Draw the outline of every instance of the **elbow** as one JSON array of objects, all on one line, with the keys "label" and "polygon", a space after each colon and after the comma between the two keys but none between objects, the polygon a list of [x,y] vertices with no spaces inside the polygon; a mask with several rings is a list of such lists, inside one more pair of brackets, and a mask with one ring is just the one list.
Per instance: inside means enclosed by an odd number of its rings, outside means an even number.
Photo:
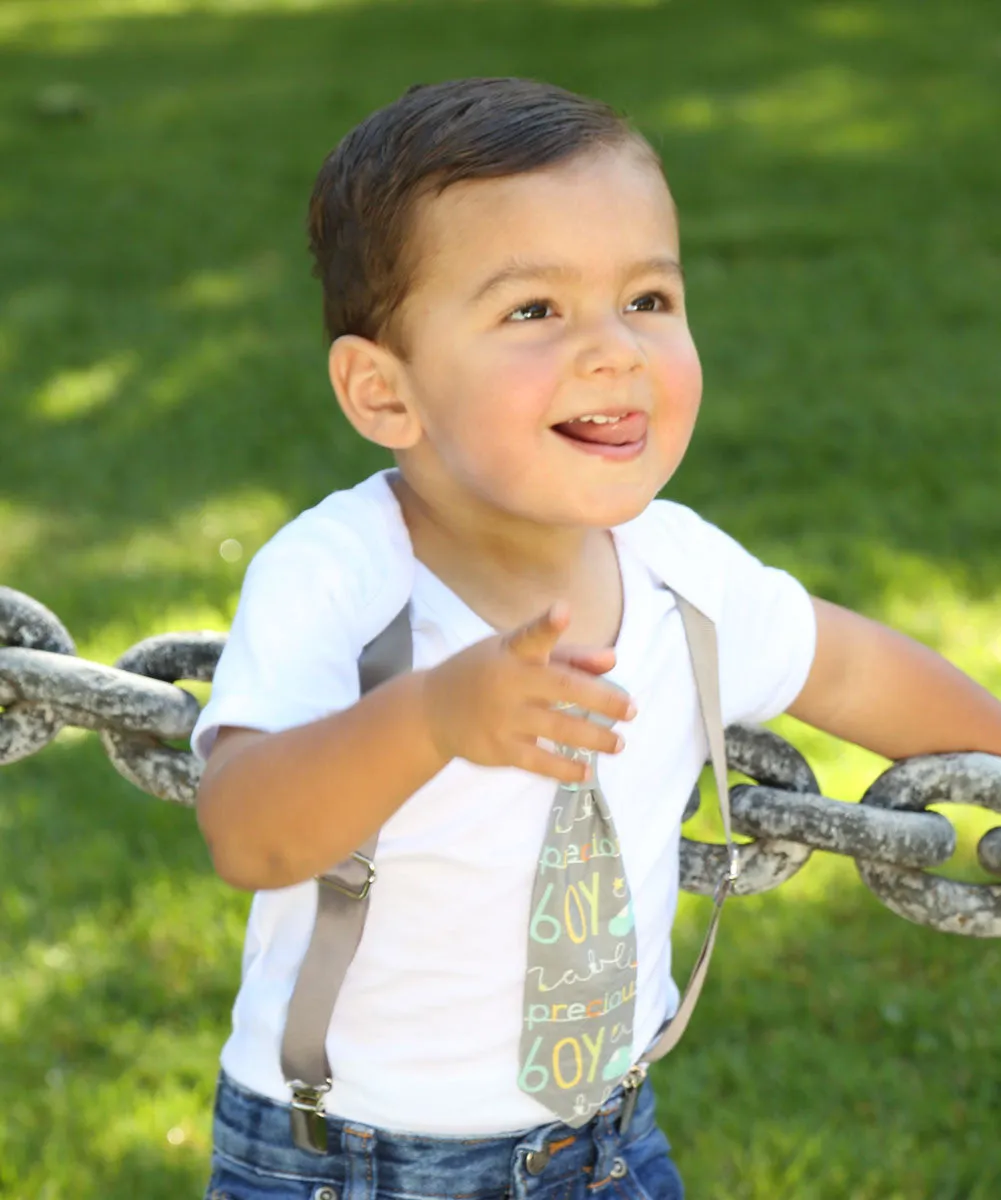
[{"label": "elbow", "polygon": [[206,838],[213,869],[220,880],[229,886],[238,890],[253,892],[264,889],[268,886],[263,880],[261,873],[253,869],[253,865],[233,854],[228,847],[221,847]]},{"label": "elbow", "polygon": [[283,888],[302,882],[311,876],[303,876],[292,871],[288,864],[273,854],[255,854],[244,847],[232,844],[232,839],[213,839],[203,834],[208,848],[214,871],[223,882],[236,889],[251,892]]},{"label": "elbow", "polygon": [[239,890],[250,892],[280,888],[302,880],[293,878],[288,865],[275,852],[263,852],[248,839],[240,821],[232,819],[232,814],[219,814],[210,789],[203,787],[199,791],[196,803],[196,818],[216,875],[229,886]]},{"label": "elbow", "polygon": [[232,837],[212,828],[212,823],[204,819],[203,813],[200,808],[197,815],[199,827],[206,845],[215,874],[225,883],[234,888],[251,892],[258,890],[262,887],[258,873],[253,870],[253,864],[248,862],[246,854],[241,854]]}]

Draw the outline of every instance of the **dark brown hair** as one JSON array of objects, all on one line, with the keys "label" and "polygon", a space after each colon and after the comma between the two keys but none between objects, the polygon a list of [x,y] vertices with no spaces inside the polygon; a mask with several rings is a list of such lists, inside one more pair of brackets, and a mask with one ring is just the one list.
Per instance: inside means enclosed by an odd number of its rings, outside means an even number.
[{"label": "dark brown hair", "polygon": [[650,146],[608,105],[549,84],[518,78],[470,78],[414,87],[351,130],[322,164],[309,204],[308,229],[315,274],[322,282],[324,322],[331,341],[346,332],[382,341],[401,354],[407,353],[393,321],[413,281],[418,258],[409,237],[418,200],[460,181],[510,176],[550,165],[590,150],[636,141],[658,162]]}]

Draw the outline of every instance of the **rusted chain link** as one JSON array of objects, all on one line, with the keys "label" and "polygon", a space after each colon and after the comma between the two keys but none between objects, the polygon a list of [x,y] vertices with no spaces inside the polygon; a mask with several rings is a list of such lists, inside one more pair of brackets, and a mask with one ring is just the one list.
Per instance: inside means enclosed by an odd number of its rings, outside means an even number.
[{"label": "rusted chain link", "polygon": [[[729,767],[756,782],[732,787],[733,826],[751,841],[739,847],[742,871],[734,892],[745,895],[773,889],[799,872],[815,848],[854,858],[863,881],[891,910],[909,920],[944,931],[979,937],[1001,937],[1001,885],[963,884],[927,873],[954,854],[954,828],[943,815],[925,811],[929,805],[945,802],[979,805],[1001,814],[1001,758],[979,753],[924,756],[895,763],[872,784],[858,804],[823,797],[807,760],[786,741],[771,731],[736,723],[726,730]],[[192,754],[166,743],[189,738],[199,712],[198,700],[176,683],[181,680],[210,681],[226,639],[221,633],[201,632],[155,636],[132,646],[112,668],[80,660],[68,631],[50,610],[19,591],[0,589],[0,767],[38,752],[67,724],[98,731],[112,764],[124,777],[151,796],[193,806],[201,768]],[[680,880],[685,891],[711,895],[725,866],[723,846],[682,838]],[[978,846],[979,861],[987,872],[1001,876],[1001,826],[986,833]],[[699,808],[697,788],[686,809],[686,820]]]}]

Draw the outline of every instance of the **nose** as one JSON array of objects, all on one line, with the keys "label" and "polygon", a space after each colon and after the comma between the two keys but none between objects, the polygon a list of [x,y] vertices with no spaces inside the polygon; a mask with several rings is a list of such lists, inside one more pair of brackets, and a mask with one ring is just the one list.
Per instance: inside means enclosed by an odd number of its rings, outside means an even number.
[{"label": "nose", "polygon": [[576,365],[579,373],[584,376],[605,375],[610,377],[628,373],[642,366],[645,361],[645,355],[635,333],[619,314],[613,314],[591,322],[581,333],[580,345],[576,358]]}]

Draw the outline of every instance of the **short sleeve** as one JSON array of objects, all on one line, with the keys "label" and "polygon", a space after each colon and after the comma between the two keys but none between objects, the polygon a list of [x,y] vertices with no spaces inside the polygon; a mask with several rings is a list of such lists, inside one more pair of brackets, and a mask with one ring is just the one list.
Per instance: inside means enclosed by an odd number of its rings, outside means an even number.
[{"label": "short sleeve", "polygon": [[280,536],[260,549],[247,569],[230,633],[214,674],[210,699],[200,716],[190,739],[194,753],[202,762],[207,758],[220,727],[233,725],[274,732],[304,724],[357,702],[359,691],[350,585],[340,586],[310,547]]},{"label": "short sleeve", "polygon": [[350,707],[359,697],[358,659],[365,645],[392,621],[409,599],[413,584],[413,551],[404,521],[388,481],[390,472],[378,472],[353,488],[333,493],[282,528],[255,555],[247,571],[229,637],[214,674],[211,696],[190,738],[195,755],[205,761],[220,727],[231,724],[275,733]]},{"label": "short sleeve", "polygon": [[816,621],[811,597],[801,583],[786,571],[766,565],[723,532],[708,525],[722,561],[722,597],[717,629],[719,648],[722,705],[725,725],[735,721],[761,723],[785,711],[802,690],[813,662],[816,642]]},{"label": "short sleeve", "polygon": [[617,536],[626,538],[646,560],[653,574],[714,622],[719,650],[721,701],[725,725],[736,721],[763,722],[785,711],[802,690],[813,662],[816,642],[816,621],[811,597],[795,578],[783,570],[767,566],[728,535],[686,506],[667,500],[656,500],[637,518],[616,528]]}]

